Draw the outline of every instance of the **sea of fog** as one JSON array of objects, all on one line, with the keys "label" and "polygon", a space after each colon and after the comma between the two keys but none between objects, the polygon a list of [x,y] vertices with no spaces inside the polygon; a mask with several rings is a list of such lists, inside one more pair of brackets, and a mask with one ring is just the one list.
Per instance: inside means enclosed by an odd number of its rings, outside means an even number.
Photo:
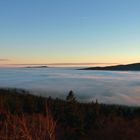
[{"label": "sea of fog", "polygon": [[73,90],[77,99],[83,102],[91,101],[95,101],[97,98],[99,102],[110,104],[114,104],[135,105],[140,105],[140,72],[124,72],[102,71],[98,71],[80,70],[76,70],[76,68],[0,68],[0,87],[3,88],[20,88],[29,90],[34,94],[45,96],[50,96],[54,97],[65,98],[70,90]]}]

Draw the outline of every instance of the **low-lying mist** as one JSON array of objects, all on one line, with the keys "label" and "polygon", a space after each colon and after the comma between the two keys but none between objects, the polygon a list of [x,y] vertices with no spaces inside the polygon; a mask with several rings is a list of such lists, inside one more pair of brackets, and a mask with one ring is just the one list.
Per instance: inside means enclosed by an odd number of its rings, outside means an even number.
[{"label": "low-lying mist", "polygon": [[99,102],[110,104],[136,105],[140,105],[140,72],[123,72],[101,71],[85,71],[77,70],[74,68],[40,68],[36,69],[32,68],[1,68],[0,71],[0,87],[5,88],[3,87],[14,88],[20,88],[24,89],[29,90],[34,94],[36,94],[44,96],[50,96],[54,97],[65,98],[70,90],[73,90],[78,100],[83,102],[94,101],[95,101],[97,98]]}]

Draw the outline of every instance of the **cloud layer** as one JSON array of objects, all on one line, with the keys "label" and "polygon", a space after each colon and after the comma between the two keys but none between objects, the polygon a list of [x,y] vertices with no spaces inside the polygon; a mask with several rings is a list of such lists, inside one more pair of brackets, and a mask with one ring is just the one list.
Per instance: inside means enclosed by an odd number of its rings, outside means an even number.
[{"label": "cloud layer", "polygon": [[94,71],[81,71],[75,70],[71,68],[59,68],[39,69],[13,68],[15,69],[0,69],[0,86],[3,87],[11,87],[22,88],[30,90],[35,94],[40,94],[45,96],[49,96],[60,97],[65,98],[69,90],[73,90],[75,93],[77,98],[81,101],[92,101],[98,99],[100,103],[101,102],[110,104],[110,103],[130,105],[140,105],[140,72],[116,72]]},{"label": "cloud layer", "polygon": [[11,61],[8,59],[0,59],[0,61]]}]

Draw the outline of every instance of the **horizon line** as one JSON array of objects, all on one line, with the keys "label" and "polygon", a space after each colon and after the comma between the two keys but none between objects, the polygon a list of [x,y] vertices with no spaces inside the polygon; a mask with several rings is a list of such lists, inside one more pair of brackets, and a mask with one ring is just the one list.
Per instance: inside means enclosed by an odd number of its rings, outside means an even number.
[{"label": "horizon line", "polygon": [[26,64],[1,64],[4,65],[90,65],[103,64],[121,64],[119,63],[28,63]]}]

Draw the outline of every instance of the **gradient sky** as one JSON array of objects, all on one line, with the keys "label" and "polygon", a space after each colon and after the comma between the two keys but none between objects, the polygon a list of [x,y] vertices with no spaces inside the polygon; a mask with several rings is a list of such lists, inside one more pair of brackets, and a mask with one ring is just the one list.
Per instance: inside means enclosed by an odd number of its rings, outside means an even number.
[{"label": "gradient sky", "polygon": [[140,62],[140,0],[0,0],[0,64],[32,64],[55,63],[121,63]]}]

